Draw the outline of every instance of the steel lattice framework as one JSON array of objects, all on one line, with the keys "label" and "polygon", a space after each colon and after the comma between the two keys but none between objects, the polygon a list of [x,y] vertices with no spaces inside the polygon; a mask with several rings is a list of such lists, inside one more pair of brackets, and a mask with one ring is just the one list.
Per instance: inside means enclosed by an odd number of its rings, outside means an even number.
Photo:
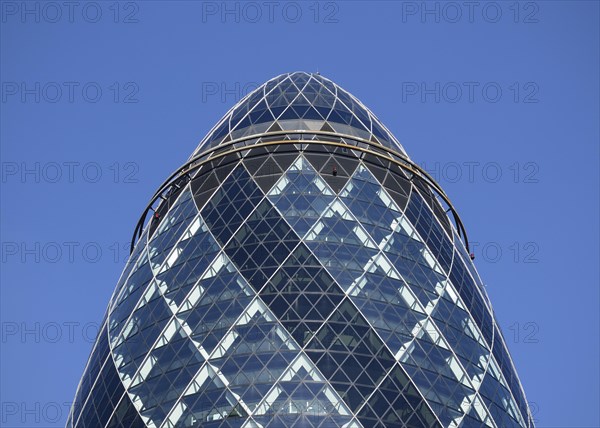
[{"label": "steel lattice framework", "polygon": [[134,233],[131,256],[116,287],[100,333],[82,377],[67,427],[460,427],[534,427],[527,402],[482,283],[469,256],[465,229],[448,197],[434,180],[411,161],[401,145],[370,111],[354,97],[321,75],[296,72],[273,78],[239,102],[212,129],[185,164],[162,184],[144,211]]}]

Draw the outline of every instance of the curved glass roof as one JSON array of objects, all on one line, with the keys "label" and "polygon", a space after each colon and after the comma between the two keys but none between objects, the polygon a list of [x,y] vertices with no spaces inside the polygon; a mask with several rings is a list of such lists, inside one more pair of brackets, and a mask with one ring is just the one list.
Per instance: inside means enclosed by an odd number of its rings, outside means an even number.
[{"label": "curved glass roof", "polygon": [[242,99],[226,114],[199,144],[192,157],[205,150],[233,140],[276,131],[323,131],[362,138],[387,147],[406,155],[402,146],[368,108],[352,95],[331,81],[316,73],[294,72],[280,75],[268,81]]}]

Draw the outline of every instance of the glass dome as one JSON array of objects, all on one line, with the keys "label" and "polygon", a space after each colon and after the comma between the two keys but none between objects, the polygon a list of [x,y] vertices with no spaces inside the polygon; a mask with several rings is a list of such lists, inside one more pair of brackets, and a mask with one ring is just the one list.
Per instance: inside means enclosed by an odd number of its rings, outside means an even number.
[{"label": "glass dome", "polygon": [[209,148],[213,148],[223,143],[275,131],[320,131],[361,138],[384,146],[407,156],[402,146],[368,108],[352,95],[331,81],[316,73],[294,72],[280,75],[268,81],[242,99],[224,116],[202,141],[193,154],[194,156]]}]

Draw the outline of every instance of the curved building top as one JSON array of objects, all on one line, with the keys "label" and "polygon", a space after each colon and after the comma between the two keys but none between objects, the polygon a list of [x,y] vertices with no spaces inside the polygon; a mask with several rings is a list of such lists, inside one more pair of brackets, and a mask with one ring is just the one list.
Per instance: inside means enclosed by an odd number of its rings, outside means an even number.
[{"label": "curved building top", "polygon": [[280,75],[268,81],[246,96],[230,109],[201,142],[192,155],[193,157],[206,150],[227,142],[275,131],[322,131],[362,138],[384,146],[408,157],[402,146],[373,113],[356,98],[333,82],[316,73],[294,72]]}]

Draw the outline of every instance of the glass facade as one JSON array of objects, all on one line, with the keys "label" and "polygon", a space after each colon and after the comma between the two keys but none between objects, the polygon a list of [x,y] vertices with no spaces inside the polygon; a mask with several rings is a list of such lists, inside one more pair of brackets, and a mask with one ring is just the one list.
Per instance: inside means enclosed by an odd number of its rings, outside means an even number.
[{"label": "glass facade", "polygon": [[183,167],[161,186],[136,228],[131,255],[110,302],[103,327],[80,382],[66,427],[366,427],[534,427],[527,402],[482,283],[468,254],[468,242],[458,216],[443,191],[411,161],[401,145],[364,105],[337,85],[319,75],[299,72],[275,77],[237,103],[208,134]]}]

